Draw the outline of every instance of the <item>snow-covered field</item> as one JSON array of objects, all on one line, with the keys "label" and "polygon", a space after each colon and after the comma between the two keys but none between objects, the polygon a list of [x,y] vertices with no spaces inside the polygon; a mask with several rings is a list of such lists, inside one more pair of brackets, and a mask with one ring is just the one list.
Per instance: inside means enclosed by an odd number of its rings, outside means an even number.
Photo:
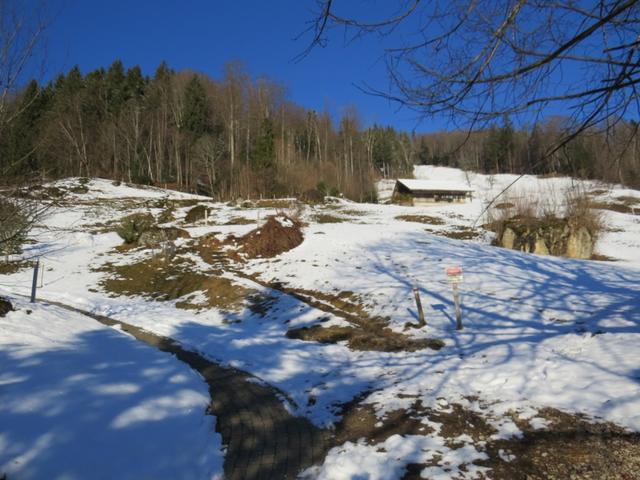
[{"label": "snow-covered field", "polygon": [[9,479],[32,479],[55,478],[65,479],[220,478],[222,470],[221,443],[213,417],[203,415],[209,401],[207,385],[190,368],[167,355],[141,344],[116,329],[105,327],[86,317],[50,305],[29,303],[19,298],[10,298],[17,310],[0,319],[0,474],[6,474]]},{"label": "snow-covered field", "polygon": [[[193,310],[176,309],[176,300],[162,302],[127,296],[110,296],[99,284],[109,274],[96,270],[108,262],[124,264],[153,256],[152,250],[137,250],[124,254],[113,249],[122,242],[114,232],[94,233],[96,224],[110,222],[136,210],[160,215],[162,209],[150,200],[178,198],[177,194],[155,190],[138,190],[101,180],[90,181],[87,194],[72,194],[66,208],[54,211],[37,234],[38,243],[27,247],[25,255],[42,254],[45,267],[44,285],[38,295],[99,313],[174,338],[220,362],[242,368],[289,394],[291,411],[325,427],[339,420],[340,405],[367,391],[361,403],[371,405],[381,422],[389,412],[409,408],[420,400],[422,407],[446,413],[455,404],[482,414],[495,429],[492,439],[520,435],[511,414],[542,428],[546,421],[537,414],[544,406],[580,413],[640,432],[640,261],[640,216],[604,211],[610,230],[602,239],[598,251],[619,261],[597,262],[538,256],[488,246],[489,233],[465,242],[435,234],[467,228],[476,220],[490,195],[514,179],[502,174],[491,178],[476,174],[468,178],[476,192],[472,204],[428,207],[353,204],[345,201],[304,209],[305,241],[298,247],[275,258],[250,260],[239,267],[264,283],[273,281],[294,289],[331,296],[347,291],[371,316],[388,317],[391,328],[406,335],[443,339],[444,349],[393,353],[351,350],[342,342],[330,345],[285,338],[288,329],[319,323],[342,325],[345,321],[227,270],[223,275],[235,283],[271,299],[266,316],[245,306],[233,312],[212,308]],[[323,465],[305,472],[308,478],[401,478],[408,464],[424,464],[423,475],[429,478],[474,478],[492,473],[471,462],[485,457],[482,444],[462,435],[454,444],[445,440],[438,423],[423,418],[433,432],[422,435],[392,435],[381,445],[362,441],[346,443],[331,450]],[[211,204],[210,224],[186,225],[181,221],[189,207],[178,207],[174,223],[197,238],[214,232],[218,238],[247,233],[275,210]],[[462,291],[464,330],[456,332],[450,286],[443,271],[453,265],[464,268]],[[0,278],[0,292],[26,294],[30,288],[32,272],[25,270]],[[9,450],[1,440],[10,435],[32,435],[20,423],[0,421],[0,475]],[[460,170],[427,167],[416,170],[417,176],[453,181],[468,180]],[[405,331],[405,324],[418,321],[411,289],[419,288],[428,326]],[[193,473],[192,478],[219,471],[219,457],[212,452],[210,457],[200,457],[202,470]],[[2,322],[38,336],[43,331],[11,314]],[[149,385],[150,395],[178,394],[186,385]],[[608,187],[598,198],[640,197],[640,192]],[[14,335],[3,327],[0,331],[0,356],[8,356]],[[440,219],[442,224],[425,224],[397,219],[403,215],[423,215]],[[77,318],[63,337],[83,339],[85,325]],[[187,420],[200,421],[194,433],[212,424],[201,408]],[[0,395],[20,399],[20,387],[4,381]],[[52,339],[37,351],[55,357],[58,346]],[[197,269],[207,273],[211,268],[192,252],[188,254]],[[83,425],[64,425],[79,439],[89,434]],[[3,369],[1,378],[20,378],[19,366]],[[559,192],[571,179],[543,179]],[[142,453],[138,464],[156,461],[157,451]],[[117,399],[133,407],[141,399],[128,394]],[[526,177],[519,186],[534,189],[538,180]],[[124,376],[126,384],[137,371],[104,373]],[[159,433],[150,448],[164,449]],[[48,457],[42,457],[37,468],[46,468]],[[209,444],[215,446],[215,434],[209,429]],[[204,385],[188,387],[203,394]],[[188,248],[190,240],[180,239],[178,244]],[[602,190],[602,186],[585,184],[585,188]],[[189,454],[197,456],[202,451],[191,448]],[[332,218],[319,224],[321,214]],[[237,217],[253,223],[237,224]],[[149,363],[157,357],[150,350]]]}]

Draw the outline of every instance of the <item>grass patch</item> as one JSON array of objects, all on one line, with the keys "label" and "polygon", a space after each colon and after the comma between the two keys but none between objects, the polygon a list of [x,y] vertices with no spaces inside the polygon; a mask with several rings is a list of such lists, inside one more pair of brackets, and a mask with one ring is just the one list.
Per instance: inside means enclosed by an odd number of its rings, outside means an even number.
[{"label": "grass patch", "polygon": [[290,208],[296,201],[292,199],[262,199],[255,202],[256,206],[260,208],[266,208],[283,209]]},{"label": "grass patch", "polygon": [[395,217],[396,220],[418,223],[436,225],[444,225],[446,222],[441,218],[424,215],[400,215]]},{"label": "grass patch", "polygon": [[335,326],[325,327],[318,325],[289,330],[286,334],[288,338],[325,343],[336,343],[342,341],[347,341],[347,346],[353,350],[393,352],[407,351],[411,352],[428,348],[439,350],[445,345],[443,341],[435,339],[414,339],[386,328],[379,328],[372,322],[366,329],[361,325],[354,327],[347,327]]},{"label": "grass patch", "polygon": [[343,209],[345,210],[341,210],[341,213],[345,215],[356,216],[356,217],[361,216],[366,216],[367,212],[361,210],[349,209]]},{"label": "grass patch", "polygon": [[634,207],[635,204],[631,203],[619,202],[606,202],[592,201],[589,205],[591,209],[607,210],[625,214],[640,214],[640,207]]},{"label": "grass patch", "polygon": [[157,255],[148,259],[128,265],[119,265],[107,264],[97,270],[109,274],[108,278],[103,279],[100,284],[103,289],[114,296],[126,295],[131,296],[138,296],[159,301],[168,301],[182,299],[175,305],[179,308],[190,309],[197,309],[213,307],[228,311],[238,311],[242,309],[245,303],[245,299],[255,291],[236,284],[211,272],[196,272],[196,266],[192,261],[179,257],[166,261],[163,256]]},{"label": "grass patch", "polygon": [[441,236],[448,238],[459,240],[472,240],[478,238],[479,232],[473,229],[466,227],[458,226],[451,230],[438,230],[426,229],[425,231],[431,234]]},{"label": "grass patch", "polygon": [[17,260],[13,261],[0,261],[0,275],[10,275],[18,272],[24,270],[28,269],[33,268],[33,261],[23,260]]},{"label": "grass patch", "polygon": [[495,204],[493,207],[493,208],[501,210],[507,209],[511,209],[515,207],[515,204],[510,202],[500,202],[502,203]]},{"label": "grass patch", "polygon": [[256,220],[254,220],[244,217],[233,217],[223,224],[226,225],[247,225],[256,223]]},{"label": "grass patch", "polygon": [[352,328],[335,326],[327,327],[320,325],[289,330],[287,336],[291,338],[324,343],[333,343],[346,340],[349,347],[354,350],[395,352],[421,350],[427,348],[438,350],[444,346],[444,342],[436,339],[415,339],[403,334],[395,332],[387,327],[388,320],[383,318],[370,316],[361,302],[359,296],[352,292],[346,291],[335,294],[299,289],[282,289],[287,293],[292,295],[319,309],[342,317],[352,324]]},{"label": "grass patch", "polygon": [[617,201],[629,206],[640,205],[640,198],[636,197],[628,196],[620,196],[615,198]]},{"label": "grass patch", "polygon": [[339,217],[334,215],[328,214],[316,214],[312,216],[312,221],[319,224],[340,223],[346,222],[350,219],[343,217]]},{"label": "grass patch", "polygon": [[590,207],[594,209],[605,210],[613,211],[619,213],[630,214],[634,213],[631,207],[623,203],[605,202],[591,202]]}]

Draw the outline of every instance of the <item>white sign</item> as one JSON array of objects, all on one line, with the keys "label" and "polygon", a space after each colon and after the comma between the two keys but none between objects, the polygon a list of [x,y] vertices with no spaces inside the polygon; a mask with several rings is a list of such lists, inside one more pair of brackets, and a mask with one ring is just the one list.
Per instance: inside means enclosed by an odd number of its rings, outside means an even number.
[{"label": "white sign", "polygon": [[458,266],[450,267],[445,269],[447,279],[449,283],[457,284],[463,282],[463,272],[462,268]]}]

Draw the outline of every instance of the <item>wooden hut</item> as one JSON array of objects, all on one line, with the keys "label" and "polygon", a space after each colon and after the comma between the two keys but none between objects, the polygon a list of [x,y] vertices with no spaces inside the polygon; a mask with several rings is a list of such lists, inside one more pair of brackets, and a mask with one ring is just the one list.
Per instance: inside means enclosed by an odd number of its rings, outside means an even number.
[{"label": "wooden hut", "polygon": [[447,182],[432,180],[408,179],[398,179],[396,182],[392,199],[392,202],[415,205],[426,205],[444,203],[463,203],[472,198],[473,189],[465,185],[452,182]]}]

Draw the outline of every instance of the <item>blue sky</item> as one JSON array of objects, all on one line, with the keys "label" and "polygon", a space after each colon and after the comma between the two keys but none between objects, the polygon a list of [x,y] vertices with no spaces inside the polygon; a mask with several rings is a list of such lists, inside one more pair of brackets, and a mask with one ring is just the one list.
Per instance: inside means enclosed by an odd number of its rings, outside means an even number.
[{"label": "blue sky", "polygon": [[[420,132],[437,130],[446,127],[445,122],[433,121],[419,122],[414,112],[403,110],[385,100],[362,93],[355,85],[366,83],[385,90],[388,85],[386,70],[381,58],[381,45],[375,36],[346,44],[340,32],[334,31],[328,48],[316,48],[298,64],[292,60],[307,46],[310,36],[295,40],[312,17],[313,0],[248,0],[124,1],[59,0],[55,5],[56,14],[48,34],[46,79],[77,64],[83,72],[107,65],[119,57],[127,67],[138,63],[146,74],[152,74],[163,59],[174,69],[192,68],[219,79],[224,64],[233,60],[242,60],[251,76],[265,75],[286,85],[290,99],[305,107],[321,110],[326,107],[336,115],[349,103],[357,106],[364,124],[377,123]],[[353,0],[354,6],[372,5],[361,0]]]}]

